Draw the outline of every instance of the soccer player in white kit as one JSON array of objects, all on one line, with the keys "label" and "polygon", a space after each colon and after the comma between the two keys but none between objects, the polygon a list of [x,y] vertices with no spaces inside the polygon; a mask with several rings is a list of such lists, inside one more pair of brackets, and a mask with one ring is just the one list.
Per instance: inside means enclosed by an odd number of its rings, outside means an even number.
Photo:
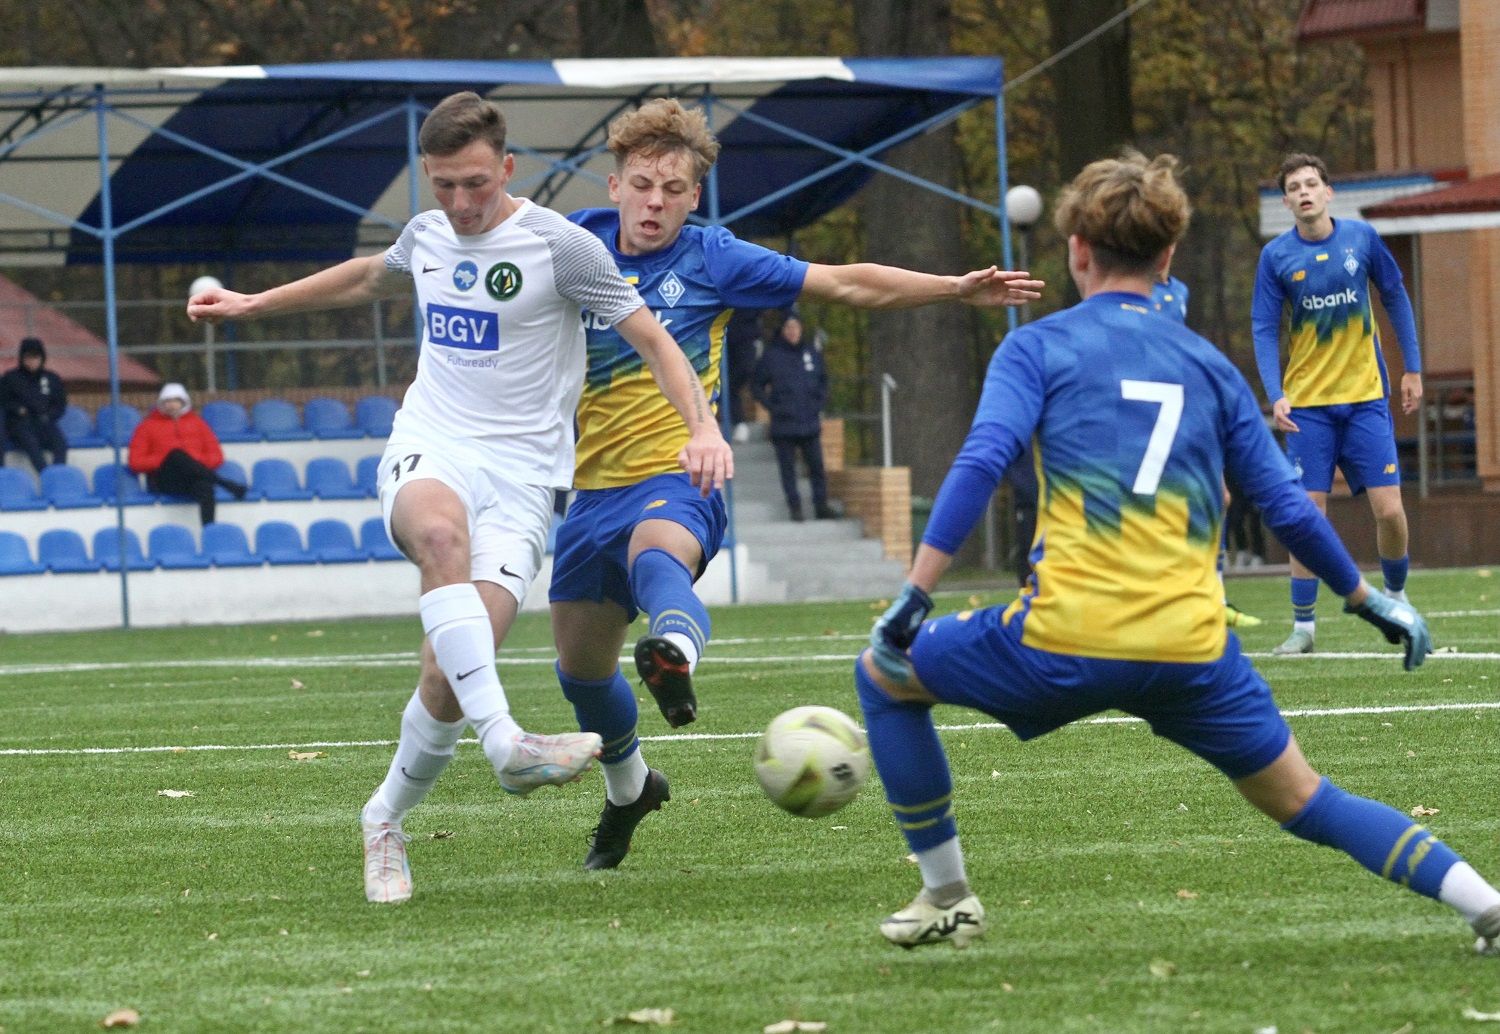
[{"label": "soccer player in white kit", "polygon": [[441,209],[416,215],[386,253],[354,259],[252,296],[217,288],[193,295],[186,308],[190,319],[214,322],[355,305],[416,288],[424,336],[417,374],[400,408],[381,464],[379,491],[390,538],[421,570],[423,640],[421,680],[403,714],[400,740],[388,775],[362,811],[367,899],[377,902],[402,902],[412,895],[402,818],[425,796],[450,759],[463,728],[471,724],[505,791],[517,795],[579,778],[600,751],[600,737],[592,732],[545,736],[525,732],[512,719],[494,658],[542,561],[554,490],[570,486],[573,472],[572,418],[586,367],[582,310],[608,319],[643,357],[660,389],[686,423],[691,435],[678,460],[705,495],[732,475],[732,458],[689,362],[595,237],[551,211],[506,193],[515,162],[505,149],[505,122],[497,105],[465,91],[442,100],[424,120],[419,136],[423,169]]}]

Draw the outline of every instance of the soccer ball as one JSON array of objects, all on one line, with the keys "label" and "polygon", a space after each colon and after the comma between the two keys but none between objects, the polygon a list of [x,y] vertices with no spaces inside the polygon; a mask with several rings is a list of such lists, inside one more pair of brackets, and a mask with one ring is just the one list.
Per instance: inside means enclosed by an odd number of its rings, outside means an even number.
[{"label": "soccer ball", "polygon": [[791,709],[774,718],[759,741],[755,756],[755,774],[763,790],[775,804],[794,815],[811,818],[825,816],[839,810],[853,798],[870,775],[871,758],[865,734],[856,722],[839,710],[830,707],[811,705]]}]

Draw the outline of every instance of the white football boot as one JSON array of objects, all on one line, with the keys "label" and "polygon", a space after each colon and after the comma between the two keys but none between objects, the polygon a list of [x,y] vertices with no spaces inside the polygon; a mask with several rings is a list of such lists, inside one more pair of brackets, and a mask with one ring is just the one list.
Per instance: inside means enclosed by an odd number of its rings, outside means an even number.
[{"label": "white football boot", "polygon": [[402,831],[399,824],[365,822],[362,818],[365,888],[367,900],[376,903],[399,903],[408,900],[412,893],[412,882],[406,847],[411,838]]},{"label": "white football boot", "polygon": [[511,756],[498,774],[500,785],[507,793],[523,796],[542,786],[559,785],[578,780],[602,751],[602,738],[596,733],[571,733],[548,736],[523,732],[515,737]]},{"label": "white football boot", "polygon": [[985,915],[983,906],[972,893],[945,909],[929,902],[925,889],[904,908],[880,921],[880,931],[888,941],[907,950],[920,945],[947,942],[960,949],[966,947],[970,941],[982,936],[985,930]]}]

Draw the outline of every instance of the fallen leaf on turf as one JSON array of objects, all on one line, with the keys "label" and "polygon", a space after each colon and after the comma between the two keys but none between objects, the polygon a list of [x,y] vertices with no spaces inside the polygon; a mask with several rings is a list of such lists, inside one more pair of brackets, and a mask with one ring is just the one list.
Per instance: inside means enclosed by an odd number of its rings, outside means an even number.
[{"label": "fallen leaf on turf", "polygon": [[991,779],[997,779],[1001,778],[1001,773],[997,770],[992,770],[991,775]]},{"label": "fallen leaf on turf", "polygon": [[827,1023],[820,1021],[803,1021],[788,1019],[763,1027],[763,1034],[795,1034],[795,1032],[822,1032],[827,1030]]},{"label": "fallen leaf on turf", "polygon": [[639,1025],[669,1026],[675,1023],[675,1012],[670,1008],[647,1008],[632,1011],[622,1016],[614,1017],[606,1021],[606,1025],[626,1024]]},{"label": "fallen leaf on turf", "polygon": [[305,684],[297,679],[294,678],[290,680],[290,687],[295,690],[300,690],[305,688]]},{"label": "fallen leaf on turf", "polygon": [[615,918],[610,920],[608,927],[616,930],[621,928],[621,921],[617,918]]},{"label": "fallen leaf on turf", "polygon": [[209,941],[216,941],[219,936],[217,932],[210,932],[206,938]]},{"label": "fallen leaf on turf", "polygon": [[325,631],[318,629],[307,631],[306,636],[310,638],[315,638],[325,636]]},{"label": "fallen leaf on turf", "polygon": [[435,840],[451,838],[455,835],[454,831],[448,830],[438,830],[430,833],[430,838]]},{"label": "fallen leaf on turf", "polygon": [[918,859],[915,853],[909,853],[904,858],[905,861],[911,864],[918,864]]},{"label": "fallen leaf on turf", "polygon": [[157,790],[157,795],[170,798],[178,798],[191,797],[195,796],[194,791],[170,789]]},{"label": "fallen leaf on turf", "polygon": [[1177,965],[1169,960],[1161,959],[1153,959],[1149,965],[1149,970],[1152,976],[1161,979],[1169,978],[1176,975],[1177,971]]},{"label": "fallen leaf on turf", "polygon": [[311,751],[301,752],[293,750],[289,752],[289,759],[296,761],[305,761],[327,757],[326,752],[320,751]]},{"label": "fallen leaf on turf", "polygon": [[1199,897],[1199,893],[1188,889],[1179,889],[1176,893],[1176,897],[1181,900],[1194,900]]},{"label": "fallen leaf on turf", "polygon": [[135,1027],[140,1023],[140,1015],[135,1009],[123,1008],[114,1011],[105,1016],[100,1022],[100,1027],[107,1029],[114,1028]]},{"label": "fallen leaf on turf", "polygon": [[1009,993],[1014,993],[1014,986],[1008,982],[1002,982],[1001,987],[1004,992]]},{"label": "fallen leaf on turf", "polygon": [[1435,815],[1439,813],[1439,809],[1435,808],[1430,808],[1420,805],[1411,808],[1410,815],[1413,817],[1425,817]]},{"label": "fallen leaf on turf", "polygon": [[980,596],[971,594],[968,598],[968,604],[970,608],[978,608],[982,605],[982,600]]},{"label": "fallen leaf on turf", "polygon": [[1471,1007],[1465,1007],[1462,1015],[1466,1019],[1477,1021],[1500,1022],[1500,1012],[1488,1013],[1479,1012]]}]

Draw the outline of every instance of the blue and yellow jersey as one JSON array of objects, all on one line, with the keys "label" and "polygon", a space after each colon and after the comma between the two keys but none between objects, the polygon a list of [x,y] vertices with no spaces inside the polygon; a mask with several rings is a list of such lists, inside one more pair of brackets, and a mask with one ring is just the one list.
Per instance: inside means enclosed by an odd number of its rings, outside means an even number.
[{"label": "blue and yellow jersey", "polygon": [[991,361],[973,428],[940,493],[923,542],[947,553],[956,551],[1004,469],[1032,440],[1039,484],[1037,530],[1032,549],[1034,577],[1005,614],[1005,621],[1024,620],[1022,641],[1033,648],[1083,657],[1200,664],[1220,657],[1226,642],[1222,588],[1215,571],[1223,512],[1221,480],[1226,464],[1254,500],[1282,494],[1302,502],[1295,474],[1267,431],[1248,384],[1221,352],[1186,327],[1161,318],[1142,294],[1104,293],[1010,333]]},{"label": "blue and yellow jersey", "polygon": [[[736,308],[781,308],[790,306],[801,292],[807,263],[741,240],[722,227],[684,226],[676,242],[664,251],[642,256],[627,256],[618,252],[619,216],[615,209],[588,209],[568,217],[604,242],[625,278],[636,289],[690,361],[711,404],[717,406],[725,330]],[[577,414],[578,435],[575,486],[581,490],[626,486],[662,473],[678,471],[677,455],[689,437],[681,418],[661,394],[638,352],[610,325],[586,312],[587,371]]]},{"label": "blue and yellow jersey", "polygon": [[1169,275],[1165,282],[1157,281],[1152,284],[1151,303],[1154,310],[1180,323],[1186,324],[1189,292],[1186,283],[1174,276]]},{"label": "blue and yellow jersey", "polygon": [[[1252,325],[1257,366],[1269,402],[1285,396],[1295,408],[1364,402],[1387,397],[1389,386],[1372,305],[1371,284],[1379,292],[1400,343],[1406,372],[1417,373],[1422,369],[1414,319],[1398,265],[1376,232],[1365,222],[1337,218],[1332,235],[1316,242],[1303,239],[1295,227],[1270,241],[1262,250],[1257,271],[1252,309]],[[1284,378],[1279,363],[1280,326],[1284,305],[1290,308],[1289,356]]]}]

